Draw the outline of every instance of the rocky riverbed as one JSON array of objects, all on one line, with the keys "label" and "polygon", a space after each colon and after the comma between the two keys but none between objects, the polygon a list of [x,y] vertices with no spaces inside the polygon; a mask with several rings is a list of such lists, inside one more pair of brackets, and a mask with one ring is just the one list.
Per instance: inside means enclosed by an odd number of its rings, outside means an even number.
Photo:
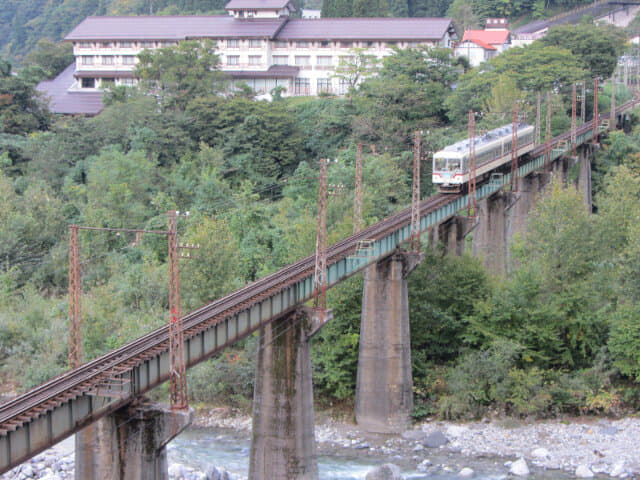
[{"label": "rocky riverbed", "polygon": [[[640,418],[629,417],[624,419],[580,418],[539,422],[518,422],[510,419],[466,423],[461,424],[428,420],[397,436],[388,436],[365,434],[352,424],[327,419],[316,424],[316,436],[320,455],[343,455],[347,451],[361,458],[369,458],[371,467],[385,462],[398,464],[409,470],[422,473],[434,478],[454,478],[489,477],[474,471],[487,464],[494,465],[490,478],[523,477],[530,473],[537,478],[640,478]],[[69,439],[1,477],[2,479],[23,480],[34,478],[49,480],[67,480],[73,478],[73,441]],[[226,409],[213,409],[197,414],[194,428],[216,428],[248,437],[251,429],[251,418]],[[170,477],[174,479],[195,480],[225,480],[239,477],[227,473],[220,467],[195,468],[175,461],[170,466]],[[403,478],[391,476],[374,477],[372,472],[371,478]],[[385,467],[389,473],[393,468]]]}]

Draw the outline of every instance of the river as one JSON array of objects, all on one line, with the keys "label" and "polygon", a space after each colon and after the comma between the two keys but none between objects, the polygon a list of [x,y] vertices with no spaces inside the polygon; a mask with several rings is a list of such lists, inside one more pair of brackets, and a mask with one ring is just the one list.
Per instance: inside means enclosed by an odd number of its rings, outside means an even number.
[{"label": "river", "polygon": [[[473,468],[475,474],[473,478],[481,480],[492,480],[503,479],[508,476],[508,468],[504,464],[508,459],[497,457],[470,458],[457,454],[445,453],[440,450],[423,450],[408,458],[389,457],[368,454],[366,449],[357,450],[352,448],[330,447],[325,444],[320,444],[318,460],[320,480],[362,480],[371,469],[384,463],[394,463],[400,467],[405,479],[410,480],[426,479],[435,480],[451,480],[460,478],[458,472],[465,467]],[[238,433],[231,430],[215,428],[189,428],[168,445],[169,464],[178,463],[203,472],[211,464],[244,478],[248,475],[250,437],[246,432]],[[575,477],[562,471],[537,469],[529,465],[531,473],[526,479],[533,480],[569,479]],[[426,457],[435,465],[427,473],[418,471],[415,466]]]}]

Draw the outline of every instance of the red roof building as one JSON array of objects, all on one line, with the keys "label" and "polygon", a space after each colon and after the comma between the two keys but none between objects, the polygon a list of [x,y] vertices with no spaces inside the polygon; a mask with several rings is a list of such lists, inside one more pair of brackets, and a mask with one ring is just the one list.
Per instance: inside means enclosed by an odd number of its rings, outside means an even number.
[{"label": "red roof building", "polygon": [[507,27],[506,19],[487,19],[486,29],[482,30],[465,30],[462,41],[455,47],[454,51],[456,56],[466,56],[472,66],[477,66],[488,59],[511,47],[511,34]]}]

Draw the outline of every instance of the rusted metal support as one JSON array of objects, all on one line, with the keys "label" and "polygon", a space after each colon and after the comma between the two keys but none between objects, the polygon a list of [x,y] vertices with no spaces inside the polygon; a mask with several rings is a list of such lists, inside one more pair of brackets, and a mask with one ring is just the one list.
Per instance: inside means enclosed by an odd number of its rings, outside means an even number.
[{"label": "rusted metal support", "polygon": [[475,114],[471,109],[468,114],[468,125],[469,147],[469,169],[468,214],[469,217],[475,217],[477,214],[477,185],[476,178],[477,174],[476,165],[475,135],[476,135],[475,124]]},{"label": "rusted metal support", "polygon": [[577,127],[577,85],[574,83],[572,87],[572,104],[571,127],[571,149],[574,155],[575,154],[577,135],[576,131]]},{"label": "rusted metal support", "polygon": [[540,145],[541,141],[541,92],[537,92],[536,113],[536,120],[535,141],[535,146]]},{"label": "rusted metal support", "polygon": [[580,113],[581,111],[581,124],[584,124],[586,120],[586,81],[582,81],[581,94],[581,99],[580,97],[581,108]]},{"label": "rusted metal support", "polygon": [[611,100],[610,111],[609,130],[616,130],[616,78],[614,73],[611,79]]},{"label": "rusted metal support", "polygon": [[598,136],[599,130],[598,131],[599,125],[599,116],[598,95],[599,89],[598,80],[597,76],[594,80],[594,96],[593,119],[593,129],[592,140],[597,143]]},{"label": "rusted metal support", "polygon": [[421,151],[421,132],[414,132],[413,159],[413,176],[412,195],[411,218],[411,251],[415,252],[419,252],[421,247],[420,244],[420,199],[421,195],[420,190],[420,173]]},{"label": "rusted metal support", "polygon": [[356,153],[355,176],[354,201],[353,226],[353,230],[354,234],[361,230],[363,226],[362,199],[363,201],[362,176],[362,153],[363,145],[358,142]]},{"label": "rusted metal support", "polygon": [[518,190],[518,118],[518,107],[517,102],[514,102],[513,110],[512,125],[512,135],[511,158],[511,171],[510,182],[511,192],[517,192]]},{"label": "rusted metal support", "polygon": [[181,302],[181,293],[179,263],[179,250],[177,228],[178,213],[171,210],[168,214],[168,246],[169,268],[170,273],[169,292],[170,321],[169,325],[170,347],[170,398],[171,408],[175,410],[182,410],[188,407],[188,403],[186,379],[186,372],[183,354],[183,336]]},{"label": "rusted metal support", "polygon": [[318,217],[315,262],[314,285],[314,308],[321,317],[320,322],[324,323],[324,315],[326,312],[326,294],[328,286],[327,269],[327,227],[326,223],[327,209],[327,167],[328,159],[324,158],[320,160],[318,200]]},{"label": "rusted metal support", "polygon": [[79,253],[79,239],[78,235],[79,229],[77,225],[69,225],[69,323],[68,364],[71,369],[77,367],[83,362],[82,333],[81,329],[82,323],[81,300],[82,291]]},{"label": "rusted metal support", "polygon": [[545,127],[545,174],[550,175],[551,169],[551,129],[552,107],[552,95],[550,90],[547,93],[546,122]]}]

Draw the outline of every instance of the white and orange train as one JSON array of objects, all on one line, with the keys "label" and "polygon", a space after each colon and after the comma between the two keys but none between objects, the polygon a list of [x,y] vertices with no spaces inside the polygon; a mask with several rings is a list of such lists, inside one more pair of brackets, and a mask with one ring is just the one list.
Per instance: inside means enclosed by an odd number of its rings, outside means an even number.
[{"label": "white and orange train", "polygon": [[[434,154],[433,161],[432,181],[439,186],[440,192],[459,192],[465,189],[470,177],[469,169],[470,163],[470,139],[466,139],[448,146]],[[512,123],[489,131],[482,135],[475,137],[476,179],[479,182],[486,178],[497,168],[511,161],[512,139]],[[519,156],[531,151],[534,145],[534,127],[526,124],[519,124],[517,130],[517,148]]]}]

